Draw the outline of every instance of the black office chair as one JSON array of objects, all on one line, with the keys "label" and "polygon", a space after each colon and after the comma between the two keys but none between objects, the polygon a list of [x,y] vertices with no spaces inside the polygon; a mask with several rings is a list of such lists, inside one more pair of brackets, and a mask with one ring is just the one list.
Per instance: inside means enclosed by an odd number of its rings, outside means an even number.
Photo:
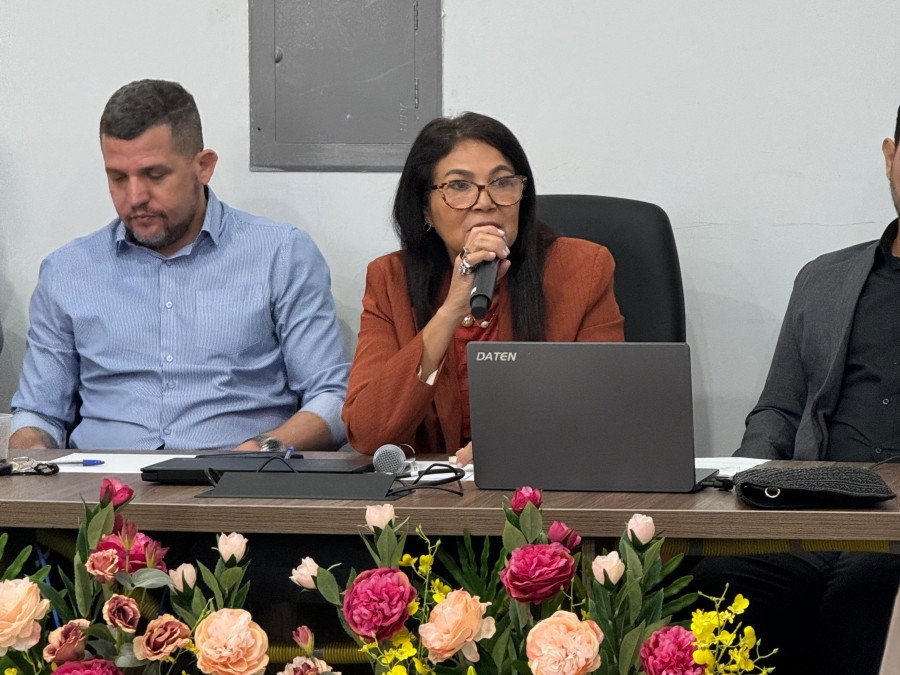
[{"label": "black office chair", "polygon": [[615,293],[621,312],[625,319],[624,330],[626,342],[685,342],[686,337],[683,289],[678,255],[670,222],[665,212],[658,206],[650,203],[620,198],[588,195],[539,195],[536,202],[537,217],[561,235],[585,239],[602,244],[610,250],[616,262]]}]

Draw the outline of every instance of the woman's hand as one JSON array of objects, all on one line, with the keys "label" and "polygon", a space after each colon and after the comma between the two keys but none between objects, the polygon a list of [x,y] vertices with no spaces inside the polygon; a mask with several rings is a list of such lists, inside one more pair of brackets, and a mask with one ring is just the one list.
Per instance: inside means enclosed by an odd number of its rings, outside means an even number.
[{"label": "woman's hand", "polygon": [[461,468],[472,463],[472,442],[470,441],[467,445],[459,449],[455,456],[456,458],[456,466]]},{"label": "woman's hand", "polygon": [[459,271],[464,261],[471,269],[480,263],[495,260],[500,260],[497,277],[498,282],[509,270],[510,264],[508,257],[510,253],[503,230],[491,225],[473,227],[467,235],[464,247],[454,261],[449,291],[439,311],[443,310],[457,323],[469,313],[469,299],[473,284],[473,274],[471,270],[463,275]]}]

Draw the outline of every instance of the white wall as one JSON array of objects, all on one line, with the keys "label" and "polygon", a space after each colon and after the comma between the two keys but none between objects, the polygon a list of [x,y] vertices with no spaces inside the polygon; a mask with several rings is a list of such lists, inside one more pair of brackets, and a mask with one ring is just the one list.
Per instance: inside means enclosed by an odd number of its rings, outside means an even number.
[{"label": "white wall", "polygon": [[[855,3],[834,0],[645,2],[512,0],[444,0],[444,110],[450,114],[470,109],[496,116],[514,129],[529,154],[540,192],[594,193],[642,199],[662,205],[674,224],[685,284],[689,340],[693,349],[698,454],[729,454],[739,441],[745,416],[762,387],[793,277],[803,262],[820,253],[878,236],[893,214],[883,170],[880,141],[892,133],[899,95],[900,38],[894,1]],[[397,174],[250,173],[248,169],[248,24],[246,3],[236,0],[73,1],[3,0],[0,4],[0,312],[7,343],[0,360],[0,409],[5,409],[17,382],[27,326],[27,304],[42,256],[69,239],[96,229],[115,216],[105,187],[96,129],[105,100],[120,85],[143,76],[179,80],[195,95],[204,120],[206,140],[221,155],[213,189],[234,206],[297,224],[312,233],[331,265],[335,297],[350,343],[356,331],[366,261],[397,246],[387,220]]]}]

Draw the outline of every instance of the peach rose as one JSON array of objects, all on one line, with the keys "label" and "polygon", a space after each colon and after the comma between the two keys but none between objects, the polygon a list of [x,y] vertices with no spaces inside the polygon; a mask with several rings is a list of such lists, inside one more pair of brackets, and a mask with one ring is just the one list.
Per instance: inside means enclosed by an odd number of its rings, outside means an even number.
[{"label": "peach rose", "polygon": [[188,644],[190,640],[190,628],[170,614],[163,614],[149,622],[144,635],[135,638],[133,642],[134,655],[140,660],[161,661],[167,659],[172,653]]},{"label": "peach rose", "polygon": [[103,550],[98,550],[90,554],[85,564],[86,571],[90,574],[101,584],[109,584],[114,581],[116,573],[121,569],[120,558],[115,549],[105,549]]},{"label": "peach rose", "polygon": [[491,603],[481,603],[478,596],[471,596],[466,590],[456,590],[447,594],[446,598],[433,608],[428,622],[418,627],[422,643],[429,651],[428,657],[434,664],[448,659],[461,650],[466,659],[476,663],[480,658],[475,643],[483,638],[491,638],[495,632],[495,623],[493,617],[484,618],[484,612]]},{"label": "peach rose", "polygon": [[109,627],[117,629],[127,633],[135,633],[140,619],[140,610],[135,600],[127,596],[117,594],[113,594],[104,604],[102,608],[102,613],[104,620]]},{"label": "peach rose", "polygon": [[592,562],[592,570],[595,578],[601,585],[606,577],[613,585],[617,584],[625,572],[625,564],[620,558],[617,551],[613,551],[606,555],[598,555]]},{"label": "peach rose", "polygon": [[292,570],[291,580],[300,587],[307,589],[315,589],[315,582],[314,578],[318,571],[318,565],[311,557],[304,557],[300,565]]},{"label": "peach rose", "polygon": [[643,544],[647,544],[655,535],[655,525],[652,518],[641,514],[634,514],[629,521],[627,525],[627,530]]},{"label": "peach rose", "polygon": [[526,639],[526,652],[530,669],[534,675],[582,675],[596,670],[600,665],[599,647],[603,639],[603,633],[597,624],[591,620],[581,621],[575,614],[565,611],[557,611],[548,618],[537,623],[531,630]]},{"label": "peach rose", "polygon": [[24,651],[37,644],[41,635],[41,626],[39,622],[46,616],[50,606],[49,600],[41,599],[39,587],[28,578],[0,581],[0,657],[5,656],[8,650]]},{"label": "peach rose", "polygon": [[189,590],[196,586],[197,573],[196,568],[192,565],[188,563],[180,564],[175,570],[169,570],[168,574],[172,580],[172,584],[176,591],[180,593],[184,592],[186,588]]},{"label": "peach rose", "polygon": [[265,633],[247,611],[238,609],[223,609],[212,613],[196,626],[194,640],[197,650],[197,664],[199,669],[208,675],[249,675],[263,672],[269,660],[267,655],[268,639]]},{"label": "peach rose", "polygon": [[43,651],[43,658],[45,662],[58,664],[81,659],[84,655],[87,636],[85,631],[91,623],[85,619],[74,619],[61,627],[51,631],[47,638],[48,642]]},{"label": "peach rose", "polygon": [[366,508],[365,520],[368,528],[373,531],[377,528],[383,529],[394,520],[395,514],[393,505],[387,504],[381,505],[368,505]]},{"label": "peach rose", "polygon": [[245,556],[248,540],[240,534],[234,532],[227,535],[223,533],[218,536],[218,550],[223,560],[227,562],[233,557],[235,562],[239,562]]},{"label": "peach rose", "polygon": [[320,673],[331,673],[334,675],[341,675],[340,671],[333,671],[331,667],[324,661],[317,658],[303,656],[299,656],[294,658],[292,662],[286,664],[284,669],[277,675],[316,675]]}]

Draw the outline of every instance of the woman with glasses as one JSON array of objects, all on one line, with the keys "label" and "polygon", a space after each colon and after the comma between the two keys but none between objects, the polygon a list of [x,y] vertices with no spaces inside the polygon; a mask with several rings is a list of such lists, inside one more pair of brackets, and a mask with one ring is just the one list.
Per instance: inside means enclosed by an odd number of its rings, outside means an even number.
[{"label": "woman with glasses", "polygon": [[[525,152],[511,131],[497,120],[474,112],[454,118],[437,118],[426,125],[414,142],[401,175],[392,212],[402,250],[376,259],[368,268],[358,344],[351,372],[343,415],[352,447],[370,455],[383,444],[409,444],[419,453],[456,453],[461,465],[471,460],[466,344],[471,341],[623,341],[623,322],[613,292],[614,261],[606,248],[583,240],[558,237],[535,218],[535,184]],[[493,300],[485,315],[477,320],[470,312],[469,299],[476,265],[498,260],[497,279]]]}]

